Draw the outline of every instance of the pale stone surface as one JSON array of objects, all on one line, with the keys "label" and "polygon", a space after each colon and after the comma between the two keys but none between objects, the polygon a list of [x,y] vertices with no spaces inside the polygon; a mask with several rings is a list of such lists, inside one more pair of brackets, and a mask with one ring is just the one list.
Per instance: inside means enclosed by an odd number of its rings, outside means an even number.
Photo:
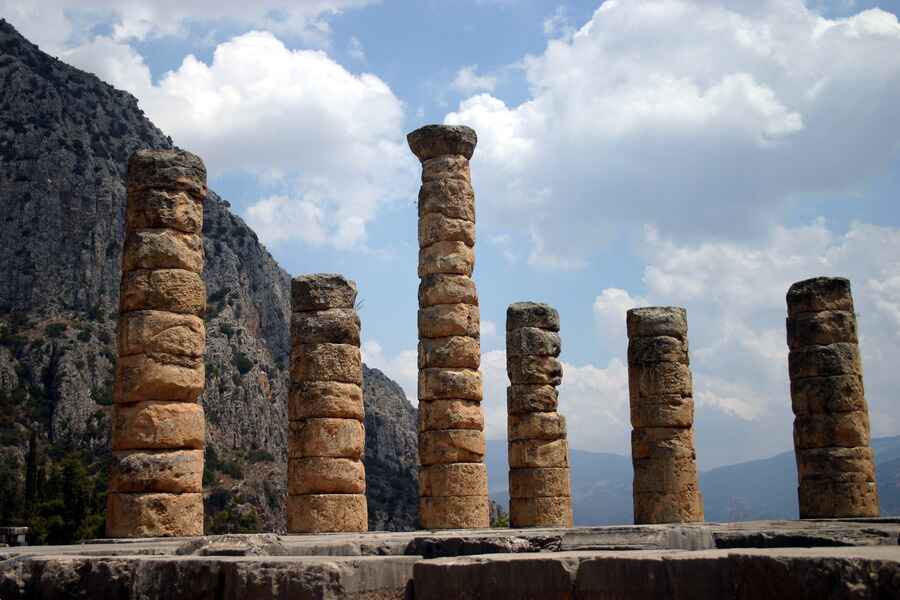
[{"label": "pale stone surface", "polygon": [[422,529],[469,529],[490,527],[490,515],[489,500],[486,496],[461,496],[421,497],[419,505],[419,516]]},{"label": "pale stone surface", "polygon": [[107,497],[107,536],[115,538],[190,536],[203,535],[203,493],[185,493],[177,494],[155,493],[110,493]]},{"label": "pale stone surface", "polygon": [[873,451],[868,447],[830,447],[818,449],[797,449],[796,456],[799,477],[800,481],[816,479],[836,481],[850,481],[875,482],[875,468]]},{"label": "pale stone surface", "polygon": [[567,496],[559,497],[519,498],[510,498],[510,527],[572,527],[573,521],[571,498]]},{"label": "pale stone surface", "polygon": [[835,343],[824,346],[806,346],[790,351],[788,361],[790,379],[795,380],[807,377],[820,377],[840,375],[862,375],[862,368],[858,345],[854,343]]},{"label": "pale stone surface", "polygon": [[144,310],[125,313],[120,317],[118,329],[118,347],[120,356],[134,355],[144,353],[159,353],[197,357],[202,357],[205,350],[205,328],[203,320],[197,316],[152,310]]},{"label": "pale stone surface", "polygon": [[686,458],[695,456],[693,430],[688,428],[655,427],[657,428],[642,428],[634,429],[631,434],[632,454],[633,459],[670,457],[671,458]]},{"label": "pale stone surface", "polygon": [[560,439],[526,439],[510,441],[508,445],[508,460],[510,469],[529,468],[542,468],[553,467],[557,468],[568,467],[568,447],[566,438]]},{"label": "pale stone surface", "polygon": [[422,181],[425,182],[446,179],[455,179],[467,182],[471,181],[470,166],[470,161],[465,156],[444,154],[433,158],[422,161]]},{"label": "pale stone surface", "polygon": [[299,344],[293,347],[291,353],[291,378],[293,382],[332,381],[362,385],[362,363],[359,345],[347,344],[317,343],[315,344]]},{"label": "pale stone surface", "polygon": [[147,401],[134,404],[114,404],[112,414],[112,450],[147,449],[203,449],[205,437],[205,419],[203,407],[197,403]]},{"label": "pale stone surface", "polygon": [[675,394],[686,396],[692,396],[692,377],[690,368],[684,364],[672,362],[662,362],[651,364],[629,366],[629,394],[631,398],[637,399]]},{"label": "pale stone surface", "polygon": [[324,457],[359,459],[363,456],[365,437],[364,425],[356,419],[326,418],[309,418],[301,421],[291,421],[289,427],[289,445],[288,452],[290,458]]},{"label": "pale stone surface", "polygon": [[420,338],[440,338],[454,336],[466,336],[476,338],[480,337],[480,313],[478,305],[461,304],[442,304],[418,309],[418,329]]},{"label": "pale stone surface", "polygon": [[838,376],[805,378],[791,381],[791,393],[793,410],[795,415],[800,416],[815,414],[826,414],[862,411],[867,412],[867,408],[862,377],[858,375],[842,375]]},{"label": "pale stone surface", "polygon": [[564,417],[556,412],[534,412],[522,414],[509,414],[507,420],[508,440],[557,440],[566,436],[566,421]]},{"label": "pale stone surface", "polygon": [[485,452],[485,442],[483,434],[480,430],[455,430],[421,431],[419,435],[419,463],[424,466],[438,464],[460,463],[464,462],[475,463],[482,463]]},{"label": "pale stone surface", "polygon": [[196,198],[203,200],[207,194],[206,179],[206,167],[198,156],[179,149],[141,149],[132,154],[127,165],[127,187],[130,194],[138,190],[155,189],[186,191]]},{"label": "pale stone surface", "polygon": [[342,458],[318,457],[309,457],[305,458],[291,458],[288,462],[288,495],[317,494],[364,494],[366,489],[365,469],[361,460]]},{"label": "pale stone surface", "polygon": [[361,386],[354,383],[345,383],[330,381],[320,382],[302,382],[292,385],[289,393],[288,404],[289,420],[294,421],[314,417],[326,417],[355,419],[360,421],[364,420],[364,400]]},{"label": "pale stone surface", "polygon": [[675,362],[687,365],[689,363],[687,338],[682,339],[668,336],[654,336],[652,337],[636,337],[629,340],[627,353],[628,364],[637,366],[665,362]]},{"label": "pale stone surface", "polygon": [[368,522],[366,497],[362,494],[312,494],[308,495],[288,495],[287,510],[288,530],[292,532],[343,532],[368,531]]},{"label": "pale stone surface", "polygon": [[520,414],[534,412],[551,412],[557,410],[558,402],[558,392],[555,386],[544,385],[515,384],[507,387],[507,406],[508,414]]},{"label": "pale stone surface", "polygon": [[291,313],[291,335],[292,345],[323,343],[334,343],[360,346],[360,337],[361,323],[357,312],[351,308],[335,308],[333,309]]},{"label": "pale stone surface", "polygon": [[433,431],[459,429],[483,430],[484,424],[484,416],[479,402],[471,400],[452,400],[421,400],[418,409],[419,431]]},{"label": "pale stone surface", "polygon": [[842,311],[853,312],[853,304],[849,280],[841,278],[818,277],[795,283],[791,286],[786,297],[789,317],[794,317],[802,313],[826,311]]},{"label": "pale stone surface", "polygon": [[687,322],[686,309],[679,307],[643,307],[628,310],[626,320],[627,334],[629,338],[666,336],[681,339],[687,339]]},{"label": "pale stone surface", "polygon": [[141,310],[156,310],[202,316],[206,309],[206,292],[205,285],[200,274],[182,269],[161,269],[157,270],[137,270],[123,274],[120,290],[120,308],[122,312]]},{"label": "pale stone surface", "polygon": [[420,249],[439,242],[460,242],[471,248],[475,243],[475,224],[472,220],[450,218],[439,213],[424,214],[419,220],[418,229],[418,238]]},{"label": "pale stone surface", "polygon": [[150,492],[171,493],[202,492],[203,459],[203,450],[129,450],[112,453],[109,478],[109,492],[129,492],[133,493]]},{"label": "pale stone surface", "polygon": [[479,496],[483,497],[488,495],[487,470],[485,465],[481,463],[456,463],[452,464],[440,464],[421,467],[419,473],[419,497],[470,496]]},{"label": "pale stone surface", "polygon": [[421,278],[418,290],[419,305],[424,308],[439,305],[465,304],[474,306],[478,306],[478,297],[474,281],[469,277],[463,275],[433,274]]},{"label": "pale stone surface", "polygon": [[476,132],[471,128],[463,125],[430,124],[419,128],[407,135],[407,141],[412,151],[422,162],[444,155],[459,155],[467,159],[471,159],[477,140]]},{"label": "pale stone surface", "polygon": [[357,295],[357,288],[356,283],[339,274],[322,273],[295,277],[291,283],[292,312],[325,310],[339,308],[354,308]]},{"label": "pale stone surface", "polygon": [[702,496],[697,486],[676,491],[656,492],[634,492],[634,516],[635,524],[674,523],[703,522],[703,511]]},{"label": "pale stone surface", "polygon": [[532,355],[558,357],[561,351],[561,339],[559,333],[535,327],[523,327],[506,332],[506,349],[507,355],[518,356]]},{"label": "pale stone surface", "polygon": [[453,274],[471,276],[475,266],[474,249],[462,242],[456,241],[444,241],[434,243],[420,249],[419,256],[418,273],[419,277],[435,274]]},{"label": "pale stone surface", "polygon": [[563,370],[561,362],[558,358],[551,356],[537,356],[533,355],[517,356],[507,355],[507,370],[510,381],[514,384],[546,385],[559,386],[562,380]]},{"label": "pale stone surface", "polygon": [[863,482],[848,482],[810,479],[801,481],[798,487],[800,514],[800,519],[819,518],[865,517],[879,517],[879,503],[877,487],[875,481]]},{"label": "pale stone surface", "polygon": [[509,493],[511,498],[526,498],[571,496],[570,472],[568,468],[527,468],[525,469],[510,469],[509,474]]},{"label": "pale stone surface", "polygon": [[802,313],[797,316],[786,320],[788,346],[791,350],[811,345],[828,345],[834,343],[857,343],[857,328],[856,317],[852,312],[844,311],[824,311],[813,313]]},{"label": "pale stone surface", "polygon": [[420,369],[431,368],[459,368],[478,369],[480,362],[480,344],[478,339],[466,336],[452,336],[443,338],[424,338],[420,340],[418,350],[418,365]]},{"label": "pale stone surface", "polygon": [[645,492],[673,492],[684,490],[696,489],[698,480],[696,464],[693,458],[688,457],[678,459],[660,458],[637,459],[633,460],[634,476],[634,483],[633,488],[636,493]]},{"label": "pale stone surface", "polygon": [[868,446],[870,442],[870,433],[868,415],[865,411],[847,413],[809,415],[795,417],[794,431],[795,449],[805,449],[835,447],[849,447]]},{"label": "pale stone surface", "polygon": [[131,403],[152,400],[195,401],[204,388],[205,369],[202,357],[190,357],[156,353],[158,354],[142,354],[120,357],[118,361],[114,397],[114,401]]},{"label": "pale stone surface", "polygon": [[456,399],[481,401],[482,397],[482,386],[481,373],[473,369],[430,368],[419,370],[418,385],[418,396],[420,400]]},{"label": "pale stone surface", "polygon": [[198,234],[202,232],[203,222],[203,202],[184,191],[168,191],[159,189],[133,190],[128,199],[126,213],[126,225],[130,230],[169,228],[192,234]]},{"label": "pale stone surface", "polygon": [[443,179],[423,182],[418,195],[418,214],[420,218],[428,214],[441,214],[449,218],[475,221],[475,198],[473,189],[469,182],[456,179]]},{"label": "pale stone surface", "polygon": [[204,258],[203,244],[201,235],[185,233],[170,229],[147,229],[127,232],[125,241],[122,262],[123,273],[141,269],[181,269],[198,273],[202,273]]},{"label": "pale stone surface", "polygon": [[553,332],[559,331],[559,314],[557,310],[547,304],[531,302],[518,302],[510,305],[507,310],[506,323],[507,332],[526,327],[538,328]]},{"label": "pale stone surface", "polygon": [[637,401],[631,400],[630,405],[630,415],[631,423],[634,428],[655,427],[679,427],[686,428],[692,426],[694,417],[694,403],[692,398],[683,396],[679,394],[670,394],[662,396],[641,398]]}]

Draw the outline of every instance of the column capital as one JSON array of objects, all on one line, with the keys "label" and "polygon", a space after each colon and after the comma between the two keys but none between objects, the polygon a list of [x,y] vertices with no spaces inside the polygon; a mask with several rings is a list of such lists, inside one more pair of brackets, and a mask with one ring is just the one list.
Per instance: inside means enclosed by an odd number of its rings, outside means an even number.
[{"label": "column capital", "polygon": [[415,130],[407,135],[407,140],[411,150],[422,162],[443,155],[462,155],[467,159],[471,159],[477,142],[477,134],[472,128],[461,125],[450,125],[430,124]]}]

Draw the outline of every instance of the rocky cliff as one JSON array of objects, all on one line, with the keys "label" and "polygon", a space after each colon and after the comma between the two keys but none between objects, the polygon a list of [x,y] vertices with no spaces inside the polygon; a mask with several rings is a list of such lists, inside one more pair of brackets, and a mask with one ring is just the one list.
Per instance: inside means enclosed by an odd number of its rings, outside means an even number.
[{"label": "rocky cliff", "polygon": [[[125,202],[124,176],[127,158],[138,148],[172,148],[172,142],[145,117],[134,97],[49,56],[20,36],[7,22],[0,20],[0,235],[0,431],[0,466],[15,475],[14,494],[32,495],[45,465],[70,450],[83,451],[102,495],[103,465],[109,446],[108,417],[115,357],[115,338]],[[201,400],[207,413],[207,527],[216,530],[282,530],[286,451],[286,403],[289,342],[289,278],[227,202],[211,191],[204,209],[205,279],[208,294],[206,388]],[[399,387],[377,370],[365,370],[365,386],[370,522],[371,529],[408,529],[415,525],[415,412]]]}]

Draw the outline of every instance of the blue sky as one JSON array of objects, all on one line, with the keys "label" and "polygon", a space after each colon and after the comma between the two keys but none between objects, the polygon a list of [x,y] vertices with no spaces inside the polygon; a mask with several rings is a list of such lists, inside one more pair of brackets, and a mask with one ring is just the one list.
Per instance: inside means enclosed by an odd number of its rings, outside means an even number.
[{"label": "blue sky", "polygon": [[510,301],[548,301],[561,311],[565,376],[561,400],[574,448],[627,453],[628,414],[624,322],[627,307],[673,303],[688,307],[695,386],[698,458],[703,469],[791,448],[783,296],[791,282],[821,273],[851,277],[856,297],[873,434],[900,435],[900,377],[895,368],[900,339],[900,2],[757,0],[540,1],[536,0],[306,0],[222,1],[0,0],[0,13],[49,52],[135,94],[144,110],[178,144],[201,155],[210,169],[210,184],[255,229],[275,257],[292,274],[339,270],[358,281],[367,361],[399,381],[414,398],[416,331],[416,195],[419,167],[404,143],[405,133],[428,122],[467,123],[481,137],[472,165],[478,208],[476,275],[482,306],[482,350],[488,437],[505,436],[504,316]]}]

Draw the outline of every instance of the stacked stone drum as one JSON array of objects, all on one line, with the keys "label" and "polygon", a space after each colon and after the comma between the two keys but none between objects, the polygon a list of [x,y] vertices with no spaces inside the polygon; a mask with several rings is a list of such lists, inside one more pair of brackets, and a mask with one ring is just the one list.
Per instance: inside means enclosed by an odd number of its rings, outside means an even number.
[{"label": "stacked stone drum", "polygon": [[507,388],[510,521],[511,527],[571,527],[573,522],[565,418],[557,413],[558,399],[557,387],[562,381],[562,367],[558,358],[561,348],[558,311],[545,304],[524,302],[510,305],[507,311],[507,370],[511,385]]},{"label": "stacked stone drum", "polygon": [[490,519],[486,468],[483,462],[485,449],[481,403],[482,387],[480,372],[480,320],[477,294],[473,279],[475,231],[475,199],[470,180],[469,162],[477,141],[475,132],[468,127],[429,125],[408,134],[409,147],[422,163],[422,184],[419,195],[419,307],[418,320],[419,340],[418,355],[420,524],[427,529],[488,527]]},{"label": "stacked stone drum", "polygon": [[629,310],[627,316],[630,416],[633,429],[632,442],[634,519],[636,524],[694,522],[703,521],[703,505],[698,483],[693,434],[693,414],[692,381],[689,365],[686,310],[676,307],[649,307]]},{"label": "stacked stone drum", "polygon": [[206,195],[206,170],[200,158],[180,150],[142,150],[134,154],[128,163],[127,184],[126,234],[122,267],[117,367],[112,418],[112,453],[107,512],[107,534],[111,537],[143,537],[203,535],[202,471],[205,434],[204,411],[196,401],[204,388],[205,312],[206,292],[201,276],[204,260],[202,233],[204,200]]},{"label": "stacked stone drum", "polygon": [[355,532],[368,530],[365,471],[362,460],[365,440],[360,343],[360,322],[355,307],[357,292],[356,284],[337,274],[318,274],[294,278],[292,282],[291,353],[291,388],[289,398],[288,530],[292,532]]},{"label": "stacked stone drum", "polygon": [[880,515],[873,455],[870,445],[868,412],[864,392],[856,322],[849,280],[822,277],[799,282],[791,286],[787,294],[787,335],[792,403],[795,416],[794,436],[799,485],[798,486],[800,518],[871,517]]}]

